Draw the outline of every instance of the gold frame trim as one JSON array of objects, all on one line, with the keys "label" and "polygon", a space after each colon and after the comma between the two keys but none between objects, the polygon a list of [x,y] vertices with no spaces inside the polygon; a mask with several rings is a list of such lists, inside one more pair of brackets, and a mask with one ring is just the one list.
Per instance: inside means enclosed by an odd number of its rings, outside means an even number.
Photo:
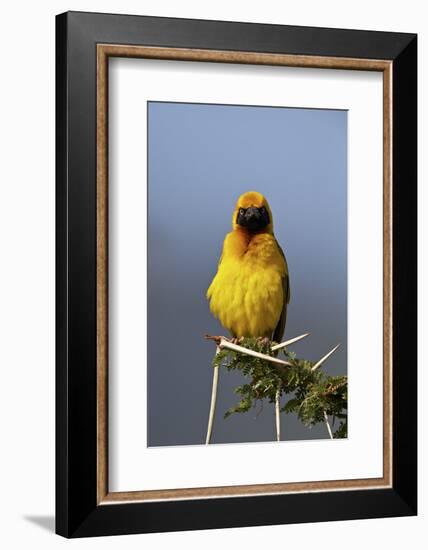
[{"label": "gold frame trim", "polygon": [[[392,61],[363,59],[213,50],[98,44],[97,49],[97,505],[104,505],[113,503],[210,498],[304,492],[387,488],[392,486],[392,178]],[[267,65],[373,71],[383,72],[383,389],[383,478],[289,483],[261,484],[252,485],[121,492],[109,492],[108,487],[108,61],[109,57],[126,57],[156,59]]]}]

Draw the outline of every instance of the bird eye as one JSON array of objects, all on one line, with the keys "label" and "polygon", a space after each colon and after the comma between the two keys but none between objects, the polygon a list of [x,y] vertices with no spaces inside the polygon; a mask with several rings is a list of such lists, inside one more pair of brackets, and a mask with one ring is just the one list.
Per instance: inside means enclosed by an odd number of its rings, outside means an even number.
[{"label": "bird eye", "polygon": [[265,213],[266,209],[265,211],[265,207],[262,207],[259,209],[261,213]]},{"label": "bird eye", "polygon": [[240,214],[244,214],[244,212],[245,212],[243,208],[240,208],[239,211]]}]

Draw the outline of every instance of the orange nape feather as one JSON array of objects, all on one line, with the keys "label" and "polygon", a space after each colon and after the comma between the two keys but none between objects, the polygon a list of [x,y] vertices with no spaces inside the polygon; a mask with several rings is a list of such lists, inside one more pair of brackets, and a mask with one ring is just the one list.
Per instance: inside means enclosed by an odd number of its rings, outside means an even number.
[{"label": "orange nape feather", "polygon": [[[226,235],[217,272],[207,292],[211,311],[220,321],[222,325],[236,337],[275,337],[279,341],[284,331],[287,305],[289,301],[289,282],[287,262],[283,253],[274,236],[271,210],[265,196],[255,191],[250,191],[240,196],[236,204],[232,222],[233,230]],[[268,214],[268,223],[260,230],[252,231],[238,222],[239,212],[250,208],[264,208]]]}]

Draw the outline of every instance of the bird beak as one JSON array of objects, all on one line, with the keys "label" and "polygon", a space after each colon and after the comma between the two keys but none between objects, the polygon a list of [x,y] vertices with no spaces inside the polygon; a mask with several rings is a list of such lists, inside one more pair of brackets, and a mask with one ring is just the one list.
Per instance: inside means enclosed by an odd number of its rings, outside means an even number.
[{"label": "bird beak", "polygon": [[262,216],[259,209],[255,207],[251,207],[246,210],[245,215],[245,219],[247,224],[250,225],[258,225],[258,223],[262,217]]}]

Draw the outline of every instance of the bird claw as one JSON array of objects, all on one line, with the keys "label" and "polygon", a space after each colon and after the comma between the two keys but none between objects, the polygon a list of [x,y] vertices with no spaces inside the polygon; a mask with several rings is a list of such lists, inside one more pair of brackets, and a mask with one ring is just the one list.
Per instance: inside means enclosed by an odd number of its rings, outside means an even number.
[{"label": "bird claw", "polygon": [[271,342],[271,340],[267,337],[261,337],[257,338],[257,341],[264,347],[270,346]]},{"label": "bird claw", "polygon": [[244,340],[244,337],[242,337],[236,338],[238,337],[227,338],[224,336],[217,336],[206,334],[205,335],[205,339],[214,341],[218,346],[219,346],[222,340],[227,341],[233,344],[237,345],[241,344]]},{"label": "bird claw", "polygon": [[221,341],[223,337],[221,336],[215,336],[207,334],[205,334],[205,339],[214,341],[215,342],[217,346],[219,346]]}]

